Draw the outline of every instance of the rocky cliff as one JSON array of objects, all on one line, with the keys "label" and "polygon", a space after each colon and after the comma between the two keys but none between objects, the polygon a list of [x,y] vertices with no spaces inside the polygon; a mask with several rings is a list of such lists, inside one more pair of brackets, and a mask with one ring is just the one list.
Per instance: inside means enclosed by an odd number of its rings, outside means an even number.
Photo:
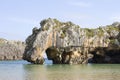
[{"label": "rocky cliff", "polygon": [[25,47],[25,43],[20,41],[9,41],[5,39],[0,38],[0,60],[21,60],[22,59]]},{"label": "rocky cliff", "polygon": [[[90,62],[99,63],[99,61],[101,59],[104,61],[102,62],[110,63],[112,59],[112,57],[106,54],[105,50],[108,50],[108,54],[110,50],[105,48],[110,48],[117,54],[112,54],[115,55],[119,55],[120,45],[120,23],[118,22],[111,24],[113,25],[102,26],[98,28],[94,29],[82,28],[79,27],[81,26],[76,25],[71,22],[61,22],[55,19],[53,19],[49,18],[49,19],[42,20],[40,24],[40,28],[35,27],[34,29],[33,27],[32,33],[26,40],[26,46],[23,58],[24,59],[30,62],[37,64],[42,64],[44,63],[44,59],[43,55],[46,53],[49,60],[52,60],[54,64],[81,64]],[[99,54],[103,56],[102,58],[98,59],[98,58],[96,59],[96,55],[98,55],[97,57],[99,57],[99,55]],[[115,48],[116,46],[117,50],[112,49]],[[120,58],[120,55],[119,57],[116,59]],[[117,53],[115,52],[116,50],[117,52]],[[114,60],[113,62],[115,63]],[[104,52],[104,56],[103,54]],[[99,60],[97,61],[97,59]],[[103,49],[104,48],[106,49]],[[100,52],[101,51],[103,52]],[[106,60],[108,61],[105,61]],[[120,64],[120,61],[119,62]]]}]

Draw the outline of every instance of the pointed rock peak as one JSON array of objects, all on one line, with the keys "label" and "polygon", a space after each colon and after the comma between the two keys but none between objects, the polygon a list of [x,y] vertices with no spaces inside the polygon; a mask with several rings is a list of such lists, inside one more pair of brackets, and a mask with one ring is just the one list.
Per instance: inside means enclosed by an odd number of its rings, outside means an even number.
[{"label": "pointed rock peak", "polygon": [[40,25],[41,27],[48,23],[55,23],[59,22],[59,23],[61,22],[56,19],[48,18],[49,19],[45,19],[40,22]]},{"label": "pointed rock peak", "polygon": [[60,26],[58,25],[62,23],[56,19],[48,18],[49,19],[45,19],[40,22],[41,29],[44,31],[45,30],[53,29],[53,27],[58,26]]}]

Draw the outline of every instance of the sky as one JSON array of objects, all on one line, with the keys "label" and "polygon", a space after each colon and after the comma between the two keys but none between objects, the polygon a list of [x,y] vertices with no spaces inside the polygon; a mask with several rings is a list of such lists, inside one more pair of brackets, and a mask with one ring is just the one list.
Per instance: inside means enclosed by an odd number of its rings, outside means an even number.
[{"label": "sky", "polygon": [[10,40],[20,40],[25,41],[25,40],[32,32],[33,27],[38,27],[39,29],[40,25],[39,24],[41,20],[49,18],[55,18],[63,22],[70,21],[78,25],[83,28],[96,28],[100,26],[103,26],[111,24],[114,22],[120,22],[120,0],[0,0],[0,38],[4,38]]}]

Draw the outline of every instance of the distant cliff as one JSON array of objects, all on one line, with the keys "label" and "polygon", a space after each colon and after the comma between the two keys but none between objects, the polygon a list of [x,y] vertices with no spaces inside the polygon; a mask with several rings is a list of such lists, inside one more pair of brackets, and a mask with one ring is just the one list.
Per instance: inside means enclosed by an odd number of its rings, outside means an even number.
[{"label": "distant cliff", "polygon": [[25,43],[20,41],[11,41],[1,38],[0,39],[0,60],[21,60],[22,59],[25,47]]},{"label": "distant cliff", "polygon": [[[33,32],[26,40],[26,46],[23,58],[28,61],[34,63],[39,64],[43,64],[44,62],[44,58],[43,56],[45,53],[46,52],[48,59],[53,60],[53,63],[56,64],[79,64],[88,63],[88,61],[96,63],[99,63],[99,60],[97,61],[95,56],[99,53],[100,55],[103,54],[102,52],[98,53],[100,52],[96,51],[99,47],[101,49],[105,48],[118,48],[118,51],[117,51],[119,54],[120,44],[120,23],[118,22],[114,23],[111,25],[104,26],[100,26],[100,27],[95,29],[81,28],[80,26],[76,25],[71,22],[61,22],[55,19],[53,19],[49,18],[42,21],[41,20],[40,26],[42,27],[38,28],[33,28]],[[104,50],[104,55],[102,59],[104,59],[103,62],[110,63],[110,60],[112,60],[111,56],[107,55]],[[105,61],[106,59],[107,56],[108,61]],[[109,53],[109,50],[107,49],[108,51]],[[94,52],[96,53],[93,53]],[[119,57],[120,59],[120,56]]]}]

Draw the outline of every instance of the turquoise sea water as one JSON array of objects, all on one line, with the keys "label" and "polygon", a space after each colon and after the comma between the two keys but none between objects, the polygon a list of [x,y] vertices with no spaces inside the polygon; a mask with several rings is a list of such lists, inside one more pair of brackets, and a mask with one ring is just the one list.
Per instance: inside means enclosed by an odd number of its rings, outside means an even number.
[{"label": "turquoise sea water", "polygon": [[120,64],[94,64],[78,65],[54,65],[50,63],[52,62],[45,61],[47,62],[43,65],[39,65],[31,64],[27,62],[22,60],[23,61],[0,61],[0,80],[120,80]]}]

